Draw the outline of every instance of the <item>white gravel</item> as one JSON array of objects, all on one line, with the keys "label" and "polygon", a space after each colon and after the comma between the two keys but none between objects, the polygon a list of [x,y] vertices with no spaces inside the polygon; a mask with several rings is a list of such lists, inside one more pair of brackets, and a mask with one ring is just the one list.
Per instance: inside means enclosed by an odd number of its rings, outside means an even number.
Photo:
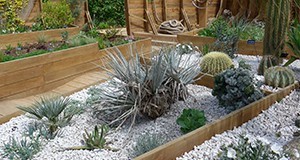
[{"label": "white gravel", "polygon": [[[227,113],[225,109],[219,107],[217,99],[211,95],[211,89],[202,86],[194,85],[189,85],[188,88],[193,97],[188,98],[187,102],[180,101],[174,104],[168,112],[155,120],[142,121],[134,126],[131,132],[128,132],[128,126],[125,126],[121,129],[117,131],[111,130],[107,137],[107,141],[112,148],[119,149],[119,151],[115,152],[103,149],[90,151],[86,150],[64,150],[65,148],[77,146],[81,146],[82,136],[84,129],[91,131],[95,125],[99,124],[99,121],[92,117],[92,112],[86,112],[80,115],[74,117],[69,125],[61,129],[61,134],[48,142],[39,153],[34,156],[34,160],[47,159],[55,159],[59,160],[76,159],[123,159],[131,159],[132,148],[138,136],[145,134],[159,133],[168,136],[166,137],[169,141],[182,135],[179,127],[176,123],[176,119],[181,113],[184,108],[195,108],[206,111],[205,113],[208,123],[216,120]],[[16,136],[17,138],[21,138],[24,129],[28,124],[34,121],[23,115],[21,115],[4,124],[0,125],[0,133],[1,137],[0,146],[1,147],[8,141],[10,136]],[[82,91],[70,96],[71,98],[76,100],[85,101],[88,96],[87,89],[82,90]]]},{"label": "white gravel", "polygon": [[182,156],[177,158],[177,160],[191,160],[206,159],[204,160],[213,159],[217,159],[217,155],[220,151],[220,147],[223,145],[227,146],[232,142],[236,143],[240,134],[245,134],[254,139],[261,139],[266,140],[273,145],[278,146],[281,148],[293,138],[293,134],[298,128],[294,125],[294,121],[296,118],[299,111],[300,103],[299,105],[300,95],[300,91],[294,91],[289,96],[285,98],[279,103],[274,104],[267,110],[262,113],[257,117],[253,119],[239,127],[229,131],[217,135],[206,141],[201,145],[193,147],[195,149],[185,154]]}]

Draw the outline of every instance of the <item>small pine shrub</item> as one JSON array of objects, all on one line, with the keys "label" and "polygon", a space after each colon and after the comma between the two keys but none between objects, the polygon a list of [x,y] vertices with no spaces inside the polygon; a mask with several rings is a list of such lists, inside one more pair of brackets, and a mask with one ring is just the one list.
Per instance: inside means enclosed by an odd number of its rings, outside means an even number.
[{"label": "small pine shrub", "polygon": [[192,131],[204,125],[205,125],[206,121],[205,114],[204,116],[204,111],[200,111],[196,109],[184,109],[182,114],[180,116],[176,121],[177,124],[181,126],[181,128],[180,128],[183,133],[187,133]]},{"label": "small pine shrub", "polygon": [[139,136],[137,140],[135,145],[133,147],[133,152],[132,156],[135,157],[136,157],[143,154],[160,146],[167,142],[167,141],[166,137],[160,134],[145,134],[140,136]]},{"label": "small pine shrub", "polygon": [[240,136],[238,143],[239,144],[231,144],[227,147],[223,146],[221,148],[222,151],[219,154],[219,160],[270,160],[278,160],[284,157],[284,156],[277,152],[279,151],[272,148],[269,144],[265,144],[263,141],[259,140],[252,140],[249,138],[244,136]]},{"label": "small pine shrub", "polygon": [[262,91],[261,93],[259,89],[258,90],[254,83],[253,78],[250,73],[249,70],[239,67],[240,68],[232,68],[225,71],[215,76],[215,84],[213,89],[212,94],[217,97],[218,100],[220,105],[226,108],[231,111],[238,109],[242,107],[263,97]]},{"label": "small pine shrub", "polygon": [[295,76],[293,71],[285,67],[277,66],[273,67],[268,68],[264,74],[265,83],[268,85],[275,87],[280,87],[282,88],[294,83],[295,81]]},{"label": "small pine shrub", "polygon": [[224,53],[220,52],[211,52],[207,54],[203,57],[203,58],[200,63],[201,70],[202,72],[214,75],[216,75],[229,68],[232,66],[232,61],[229,56]]}]

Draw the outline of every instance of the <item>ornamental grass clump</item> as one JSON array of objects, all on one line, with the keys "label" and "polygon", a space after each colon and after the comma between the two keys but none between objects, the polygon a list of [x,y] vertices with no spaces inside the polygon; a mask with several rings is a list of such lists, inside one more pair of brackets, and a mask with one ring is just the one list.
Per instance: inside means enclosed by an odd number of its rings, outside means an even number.
[{"label": "ornamental grass clump", "polygon": [[36,102],[29,107],[18,107],[19,109],[28,113],[29,113],[28,117],[35,119],[39,121],[47,127],[52,137],[54,138],[59,128],[67,125],[73,117],[73,116],[82,112],[82,108],[80,107],[75,106],[71,105],[71,100],[68,98],[57,97],[49,98],[41,97],[41,100]]},{"label": "ornamental grass clump", "polygon": [[243,64],[238,68],[231,68],[215,76],[215,84],[213,89],[212,94],[217,97],[218,100],[220,105],[231,111],[238,109],[245,106],[250,103],[255,101],[263,97],[263,95],[255,84],[253,78],[248,69],[242,68],[241,66],[246,66]]},{"label": "ornamental grass clump", "polygon": [[116,54],[108,54],[110,63],[105,67],[112,79],[109,82],[109,86],[101,90],[100,93],[99,100],[102,104],[100,109],[96,110],[96,114],[101,116],[101,118],[107,115],[108,118],[114,117],[108,124],[113,124],[119,122],[120,125],[130,117],[132,117],[132,126],[138,114],[155,119],[160,116],[168,110],[171,104],[178,100],[183,100],[187,98],[188,92],[186,85],[193,82],[199,73],[198,63],[193,64],[185,62],[182,62],[182,55],[178,54],[175,48],[171,48],[163,50],[156,56],[148,60],[145,56],[139,56],[138,52],[134,53],[132,49],[130,53],[131,59],[128,61],[116,47]]}]

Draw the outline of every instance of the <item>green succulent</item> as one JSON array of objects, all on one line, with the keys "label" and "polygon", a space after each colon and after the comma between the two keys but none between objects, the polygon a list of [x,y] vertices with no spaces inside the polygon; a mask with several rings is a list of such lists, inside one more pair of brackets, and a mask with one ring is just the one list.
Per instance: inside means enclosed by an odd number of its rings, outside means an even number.
[{"label": "green succulent", "polygon": [[294,54],[295,55],[292,55],[290,59],[283,65],[286,66],[287,66],[294,62],[296,60],[300,59],[300,25],[298,21],[296,21],[295,24],[295,26],[291,26],[290,31],[288,33],[288,42],[286,43],[289,48],[291,49]]},{"label": "green succulent", "polygon": [[202,111],[195,109],[184,109],[182,113],[178,119],[176,121],[177,124],[181,126],[181,128],[180,128],[183,133],[187,133],[192,131],[204,125],[205,125],[206,121],[205,114],[204,116],[204,111]]},{"label": "green succulent", "polygon": [[50,133],[53,135],[57,134],[58,129],[68,124],[73,117],[73,116],[82,112],[82,108],[73,106],[71,104],[71,100],[68,98],[57,97],[49,98],[41,97],[41,100],[36,102],[29,107],[18,107],[19,109],[28,113],[29,113],[29,117],[32,118],[39,120],[41,123],[45,124],[48,128]]},{"label": "green succulent", "polygon": [[277,66],[273,67],[268,68],[264,74],[265,82],[265,84],[275,87],[280,87],[282,88],[294,83],[295,81],[295,76],[293,71],[285,67]]},{"label": "green succulent", "polygon": [[203,58],[200,63],[200,67],[202,72],[214,75],[216,75],[225,70],[231,67],[232,65],[232,61],[228,55],[224,53],[220,52],[211,52],[203,56]]}]

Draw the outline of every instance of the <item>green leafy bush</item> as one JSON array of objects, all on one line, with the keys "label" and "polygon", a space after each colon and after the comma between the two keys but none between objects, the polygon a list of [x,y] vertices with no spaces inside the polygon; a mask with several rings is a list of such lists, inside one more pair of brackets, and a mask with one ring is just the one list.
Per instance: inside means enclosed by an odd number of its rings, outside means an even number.
[{"label": "green leafy bush", "polygon": [[300,25],[298,21],[295,21],[295,22],[294,26],[291,26],[289,31],[288,34],[288,38],[287,45],[291,50],[294,54],[295,55],[292,55],[290,59],[284,64],[284,66],[288,66],[289,65],[295,61],[299,59],[300,59]]},{"label": "green leafy bush", "polygon": [[181,126],[181,128],[180,128],[183,133],[187,133],[192,131],[204,125],[205,125],[206,121],[205,114],[204,116],[204,111],[202,111],[195,109],[184,109],[182,113],[178,119],[176,121],[177,124]]},{"label": "green leafy bush", "polygon": [[93,20],[95,23],[100,25],[102,29],[108,26],[125,26],[125,12],[124,14],[125,9],[124,6],[125,6],[124,2],[126,2],[123,0],[88,0],[89,6],[89,11]]},{"label": "green leafy bush", "polygon": [[272,146],[269,145],[260,140],[252,140],[249,138],[245,136],[240,136],[238,143],[239,144],[233,144],[233,143],[226,147],[225,146],[221,147],[221,151],[222,150],[219,154],[219,159],[222,160],[278,160],[284,157],[277,149],[272,149]]},{"label": "green leafy bush", "polygon": [[28,107],[18,107],[19,109],[28,113],[29,113],[29,117],[39,120],[39,121],[47,126],[49,131],[51,135],[54,135],[51,137],[55,137],[59,128],[64,126],[68,124],[69,122],[73,117],[73,116],[82,112],[82,108],[73,106],[70,105],[70,99],[66,98],[57,97],[51,98],[46,98],[42,97],[40,101],[36,101],[32,106]]},{"label": "green leafy bush", "polygon": [[240,67],[238,68],[232,68],[225,71],[215,76],[215,84],[212,93],[219,100],[219,104],[224,107],[231,111],[242,107],[263,97],[263,95],[260,91],[255,85],[252,77],[248,69],[245,69]]},{"label": "green leafy bush", "polygon": [[167,141],[166,137],[160,134],[144,134],[140,136],[139,136],[137,140],[135,145],[133,147],[133,152],[132,156],[135,157],[136,157],[143,154],[160,146],[167,142]]},{"label": "green leafy bush", "polygon": [[43,26],[48,29],[50,29],[66,27],[70,26],[74,21],[75,20],[72,16],[72,13],[69,4],[65,1],[67,0],[63,0],[59,2],[53,2],[49,1],[43,4],[43,9],[41,15],[43,22]]}]

